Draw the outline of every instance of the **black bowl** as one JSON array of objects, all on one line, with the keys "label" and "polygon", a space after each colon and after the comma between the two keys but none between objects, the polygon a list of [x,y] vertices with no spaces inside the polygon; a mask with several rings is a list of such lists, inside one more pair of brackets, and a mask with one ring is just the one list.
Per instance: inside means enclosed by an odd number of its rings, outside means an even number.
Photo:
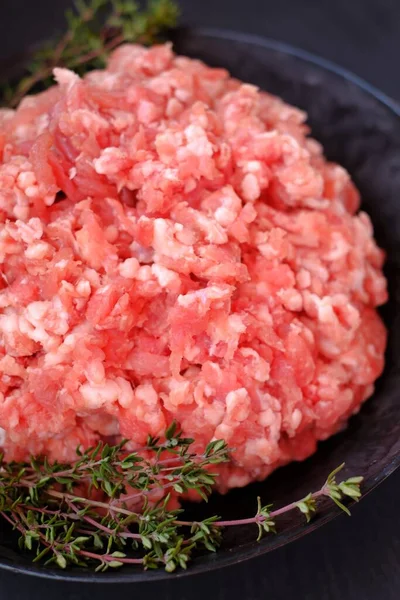
[{"label": "black bowl", "polygon": [[[328,158],[338,162],[348,169],[362,193],[363,207],[372,217],[378,242],[388,253],[386,269],[390,290],[390,300],[381,313],[390,331],[385,371],[377,385],[375,394],[351,420],[346,430],[320,445],[317,453],[306,461],[280,469],[264,482],[230,492],[228,496],[213,496],[208,505],[194,505],[187,508],[194,518],[215,514],[230,518],[254,515],[257,494],[266,503],[272,500],[278,506],[292,501],[321,486],[328,473],[345,461],[344,477],[357,474],[365,477],[364,494],[381,482],[400,465],[400,406],[398,389],[400,382],[400,107],[370,86],[344,70],[309,54],[277,42],[246,35],[214,30],[180,30],[174,36],[175,49],[180,53],[199,58],[212,65],[226,67],[236,77],[255,84],[308,111],[313,136],[323,143]],[[131,568],[99,575],[75,568],[65,572],[32,564],[29,555],[19,553],[8,528],[0,531],[0,567],[17,572],[61,580],[110,583],[148,581],[200,573],[242,561],[270,551],[302,536],[330,520],[340,512],[334,505],[326,503],[309,526],[299,514],[289,514],[281,523],[279,535],[266,537],[258,544],[255,540],[255,532],[252,527],[232,528],[225,533],[223,546],[217,554],[198,556],[188,570],[169,575],[162,571],[145,572]]]}]

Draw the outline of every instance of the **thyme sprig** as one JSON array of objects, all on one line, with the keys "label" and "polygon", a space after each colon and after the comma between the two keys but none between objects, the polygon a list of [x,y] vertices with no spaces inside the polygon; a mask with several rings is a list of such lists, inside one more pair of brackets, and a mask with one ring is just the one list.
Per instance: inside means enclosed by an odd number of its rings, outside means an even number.
[{"label": "thyme sprig", "polygon": [[289,511],[298,510],[309,520],[317,509],[317,499],[328,497],[347,513],[348,509],[342,502],[345,497],[355,500],[359,500],[361,477],[354,477],[338,484],[335,477],[343,465],[331,473],[320,490],[286,506],[272,511],[272,505],[263,506],[259,498],[256,514],[250,518],[234,520],[222,520],[216,515],[198,522],[182,520],[182,509],[173,507],[171,491],[180,496],[194,491],[207,500],[217,476],[212,467],[229,460],[229,452],[224,440],[212,441],[200,455],[191,451],[193,440],[184,437],[173,422],[163,439],[149,438],[146,447],[136,452],[128,452],[125,441],[113,447],[100,442],[96,447],[80,453],[75,463],[71,465],[56,463],[51,464],[45,459],[32,458],[30,464],[6,463],[1,457],[0,478],[0,514],[19,533],[19,547],[34,554],[34,563],[43,559],[46,565],[54,563],[63,569],[71,565],[94,567],[97,572],[129,564],[140,565],[146,569],[162,567],[171,572],[179,567],[185,569],[193,554],[199,550],[215,552],[220,545],[224,528],[238,526],[255,525],[258,529],[258,539],[267,534],[276,531],[276,518]]},{"label": "thyme sprig", "polygon": [[3,90],[3,103],[12,107],[16,106],[26,94],[33,90],[41,90],[53,84],[52,74],[54,67],[64,67],[74,70],[81,75],[94,68],[103,68],[110,52],[124,42],[134,42],[147,45],[158,41],[163,32],[176,25],[179,12],[177,4],[171,0],[150,0],[142,11],[138,4],[131,0],[75,0],[75,10],[71,10],[66,13],[67,31],[59,40],[51,40],[39,48],[25,68],[27,74],[15,85],[6,85]]}]

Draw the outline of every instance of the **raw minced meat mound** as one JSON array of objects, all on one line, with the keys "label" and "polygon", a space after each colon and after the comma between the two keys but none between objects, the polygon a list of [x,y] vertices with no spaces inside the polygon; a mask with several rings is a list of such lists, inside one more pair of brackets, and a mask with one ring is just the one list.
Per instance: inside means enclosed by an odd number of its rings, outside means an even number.
[{"label": "raw minced meat mound", "polygon": [[169,45],[148,49],[128,44],[114,52],[105,71],[94,71],[82,79],[68,70],[55,69],[57,85],[42,94],[24,99],[17,110],[0,110],[0,259],[1,263],[0,320],[0,423],[6,459],[22,460],[30,454],[45,454],[53,460],[74,460],[77,445],[92,446],[98,438],[130,438],[132,449],[144,445],[148,435],[159,436],[175,418],[200,451],[211,439],[222,438],[235,450],[231,463],[220,468],[219,489],[224,490],[263,478],[280,464],[303,459],[315,451],[317,442],[338,431],[373,391],[373,383],[382,371],[386,334],[375,307],[386,301],[386,283],[382,272],[383,252],[376,246],[369,217],[359,210],[359,196],[345,169],[326,161],[319,144],[306,136],[305,113],[254,87],[230,78],[227,72],[174,54]]}]

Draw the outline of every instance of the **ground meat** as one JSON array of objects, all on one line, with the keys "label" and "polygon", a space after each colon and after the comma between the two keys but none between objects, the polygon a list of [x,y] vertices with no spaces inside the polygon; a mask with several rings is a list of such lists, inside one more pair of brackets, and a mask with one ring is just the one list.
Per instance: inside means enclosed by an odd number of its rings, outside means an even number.
[{"label": "ground meat", "polygon": [[383,367],[386,332],[375,308],[386,301],[386,283],[382,272],[383,252],[376,246],[369,217],[359,210],[359,196],[346,170],[325,160],[319,143],[307,137],[306,114],[275,97],[229,77],[227,72],[172,53],[169,44],[148,49],[127,44],[114,52],[106,70],[92,72],[83,79],[68,70],[55,69],[56,86],[39,95],[25,98],[16,111],[0,110],[0,423],[6,460],[22,460],[32,453],[60,460],[74,460],[77,444],[87,447],[101,437],[128,437],[132,448],[143,446],[148,435],[159,436],[175,418],[200,451],[211,439],[222,438],[235,449],[231,463],[220,468],[219,489],[223,491],[264,477],[279,465],[311,455],[318,442],[339,430],[370,394]]}]

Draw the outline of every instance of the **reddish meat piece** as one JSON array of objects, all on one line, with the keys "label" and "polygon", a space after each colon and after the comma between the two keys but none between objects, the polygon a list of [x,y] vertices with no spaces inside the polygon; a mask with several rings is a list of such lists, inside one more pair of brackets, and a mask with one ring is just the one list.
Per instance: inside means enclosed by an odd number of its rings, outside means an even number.
[{"label": "reddish meat piece", "polygon": [[194,437],[199,450],[214,438],[224,438],[235,450],[231,464],[221,466],[218,487],[223,491],[264,477],[281,464],[303,459],[315,451],[317,442],[338,431],[372,392],[374,382],[381,372],[387,334],[375,308],[386,301],[386,282],[382,273],[383,253],[376,245],[368,215],[358,211],[359,195],[346,170],[325,160],[320,145],[307,137],[306,114],[283,101],[192,59],[174,56],[169,45],[148,49],[128,44],[113,52],[107,70],[90,72],[83,80],[67,70],[56,69],[57,85],[45,93],[24,99],[16,111],[0,109],[0,425],[6,459],[19,461],[33,454],[47,454],[51,459],[73,460],[78,443],[87,447],[103,436],[127,437],[134,449],[144,443],[148,434],[159,436],[174,418],[187,436]]}]

